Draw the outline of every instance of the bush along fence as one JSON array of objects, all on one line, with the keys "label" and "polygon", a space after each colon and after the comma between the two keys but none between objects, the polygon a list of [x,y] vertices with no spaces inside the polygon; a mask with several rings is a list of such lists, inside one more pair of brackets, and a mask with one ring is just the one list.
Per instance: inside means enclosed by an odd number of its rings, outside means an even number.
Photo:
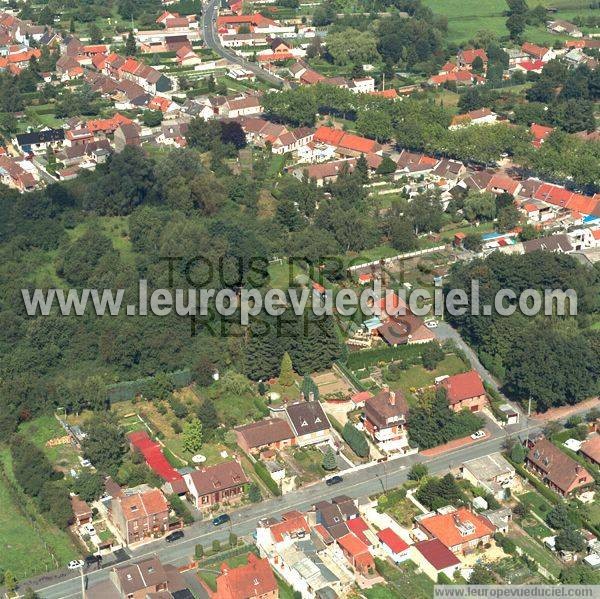
[{"label": "bush along fence", "polygon": [[271,493],[276,496],[281,496],[281,491],[279,487],[263,463],[255,460],[250,460],[252,461],[254,470],[263,483],[264,483]]},{"label": "bush along fence", "polygon": [[[110,402],[114,402],[127,401],[133,399],[142,392],[145,385],[155,377],[146,377],[131,381],[126,381],[107,386],[107,397]],[[192,381],[192,372],[188,369],[177,371],[168,374],[175,388],[180,388],[188,386]]]}]

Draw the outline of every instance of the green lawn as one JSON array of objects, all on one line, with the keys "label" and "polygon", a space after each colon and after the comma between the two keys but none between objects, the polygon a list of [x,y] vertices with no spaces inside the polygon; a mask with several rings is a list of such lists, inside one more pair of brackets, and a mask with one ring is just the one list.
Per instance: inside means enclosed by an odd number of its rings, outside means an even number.
[{"label": "green lawn", "polygon": [[447,355],[440,363],[436,369],[430,371],[419,365],[413,366],[407,370],[402,372],[398,379],[392,380],[385,376],[386,381],[392,386],[396,386],[406,392],[411,392],[414,390],[434,384],[435,377],[445,375],[453,375],[467,370],[462,360],[457,355]]},{"label": "green lawn", "polygon": [[539,544],[535,540],[528,536],[513,531],[508,536],[531,558],[547,570],[554,576],[558,577],[562,568],[561,564],[558,559],[554,557],[550,551]]},{"label": "green lawn", "polygon": [[45,415],[20,425],[19,432],[29,439],[45,452],[52,464],[56,467],[67,469],[79,464],[77,449],[70,443],[63,444],[50,447],[46,445],[49,440],[67,435],[54,416],[50,415]]},{"label": "green lawn", "polygon": [[593,503],[585,505],[585,512],[589,518],[590,522],[596,526],[600,526],[600,500],[596,499]]},{"label": "green lawn", "polygon": [[[448,17],[448,40],[457,43],[470,41],[479,32],[485,30],[500,36],[508,36],[508,31],[505,25],[507,17],[504,13],[507,9],[506,3],[500,0],[437,0],[424,0],[424,4],[431,8],[436,13]],[[552,6],[558,8],[558,12],[548,18],[570,20],[577,16],[584,16],[598,13],[590,9],[588,0],[542,0],[538,2],[547,7]],[[567,39],[547,32],[544,26],[527,28],[523,35],[523,39],[536,43],[552,44],[556,41]],[[537,3],[530,3],[530,7],[534,7]]]},{"label": "green lawn", "polygon": [[[69,561],[78,557],[78,553],[67,534],[51,526],[37,513],[32,501],[22,496],[16,496],[11,493],[7,479],[0,473],[0,539],[0,570],[12,572],[18,580],[66,565]],[[9,450],[5,448],[0,453],[0,468],[12,479]]]},{"label": "green lawn", "polygon": [[[391,591],[387,596],[415,599],[430,599],[433,595],[433,583],[429,577],[425,574],[416,572],[417,568],[415,564],[411,562],[405,562],[397,566],[393,565],[386,561],[376,559],[377,568],[380,574],[388,581],[389,585],[386,590]],[[374,595],[365,594],[371,599],[382,599],[384,596],[379,588]]]},{"label": "green lawn", "polygon": [[[116,216],[104,216],[97,219],[103,233],[111,239],[114,248],[119,251],[122,259],[129,264],[134,264],[134,256],[132,246],[128,236],[129,235],[128,222],[128,217]],[[78,225],[73,229],[69,233],[72,240],[79,238],[87,229],[89,221],[87,221]]]},{"label": "green lawn", "polygon": [[534,512],[541,518],[544,520],[546,516],[552,507],[540,494],[534,491],[530,491],[517,497],[524,505],[529,505]]}]

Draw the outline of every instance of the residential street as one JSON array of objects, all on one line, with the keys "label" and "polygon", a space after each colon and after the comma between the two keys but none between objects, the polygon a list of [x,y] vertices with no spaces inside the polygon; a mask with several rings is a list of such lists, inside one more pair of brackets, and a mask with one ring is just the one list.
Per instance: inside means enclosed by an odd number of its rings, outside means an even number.
[{"label": "residential street", "polygon": [[231,62],[251,71],[264,80],[279,87],[283,83],[282,79],[268,72],[260,67],[255,63],[247,61],[242,57],[227,49],[222,46],[216,34],[216,20],[220,4],[219,0],[211,0],[204,5],[202,20],[203,33],[206,46]]},{"label": "residential street", "polygon": [[[540,429],[537,424],[522,429],[519,424],[508,431],[496,429],[491,438],[430,459],[425,459],[418,454],[374,465],[359,471],[344,475],[344,482],[330,488],[321,481],[286,496],[267,500],[255,505],[251,505],[230,513],[232,519],[230,527],[215,528],[210,521],[196,523],[186,528],[184,539],[171,545],[162,540],[149,543],[131,553],[134,560],[156,553],[163,563],[184,564],[193,556],[195,544],[201,543],[207,548],[215,538],[227,542],[230,530],[240,536],[251,535],[259,519],[268,516],[277,517],[289,510],[306,510],[319,500],[327,500],[336,495],[345,494],[355,498],[364,498],[375,493],[393,488],[405,482],[411,465],[416,462],[426,463],[431,473],[441,473],[457,466],[464,461],[499,451],[506,438],[511,434],[533,433]],[[81,595],[79,577],[76,572],[62,571],[56,582],[29,583],[43,598],[54,599],[74,598]],[[108,578],[110,568],[87,573],[88,586]]]}]

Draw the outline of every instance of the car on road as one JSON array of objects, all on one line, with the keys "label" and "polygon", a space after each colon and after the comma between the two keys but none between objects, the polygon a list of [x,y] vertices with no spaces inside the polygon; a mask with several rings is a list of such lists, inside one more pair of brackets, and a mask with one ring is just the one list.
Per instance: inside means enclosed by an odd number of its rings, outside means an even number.
[{"label": "car on road", "polygon": [[331,486],[342,482],[344,478],[338,475],[335,475],[325,480],[326,485]]},{"label": "car on road", "polygon": [[184,532],[181,530],[176,530],[171,533],[164,538],[167,543],[171,543],[180,539],[184,537]]},{"label": "car on road", "polygon": [[226,514],[221,514],[213,519],[213,525],[215,526],[219,526],[228,522],[231,520],[230,516]]},{"label": "car on road", "polygon": [[84,560],[73,560],[68,563],[68,569],[73,570],[80,569],[78,568],[83,568],[84,564]]},{"label": "car on road", "polygon": [[471,437],[473,440],[477,440],[481,439],[485,437],[485,431],[483,430],[479,430],[477,431],[471,435]]},{"label": "car on road", "polygon": [[427,328],[432,329],[437,328],[439,324],[440,323],[436,320],[429,320],[424,323]]}]

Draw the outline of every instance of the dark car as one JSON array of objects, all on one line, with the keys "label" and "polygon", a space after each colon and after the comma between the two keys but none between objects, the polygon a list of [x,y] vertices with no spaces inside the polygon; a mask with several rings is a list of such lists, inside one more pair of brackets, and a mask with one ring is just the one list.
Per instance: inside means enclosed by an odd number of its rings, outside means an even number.
[{"label": "dark car", "polygon": [[166,542],[171,543],[180,539],[184,537],[184,532],[180,530],[176,530],[165,537]]},{"label": "dark car", "polygon": [[339,475],[335,475],[325,480],[326,485],[331,486],[342,482],[343,478]]},{"label": "dark car", "polygon": [[226,523],[230,521],[230,516],[226,514],[221,514],[213,519],[213,525],[215,526],[219,526]]}]

